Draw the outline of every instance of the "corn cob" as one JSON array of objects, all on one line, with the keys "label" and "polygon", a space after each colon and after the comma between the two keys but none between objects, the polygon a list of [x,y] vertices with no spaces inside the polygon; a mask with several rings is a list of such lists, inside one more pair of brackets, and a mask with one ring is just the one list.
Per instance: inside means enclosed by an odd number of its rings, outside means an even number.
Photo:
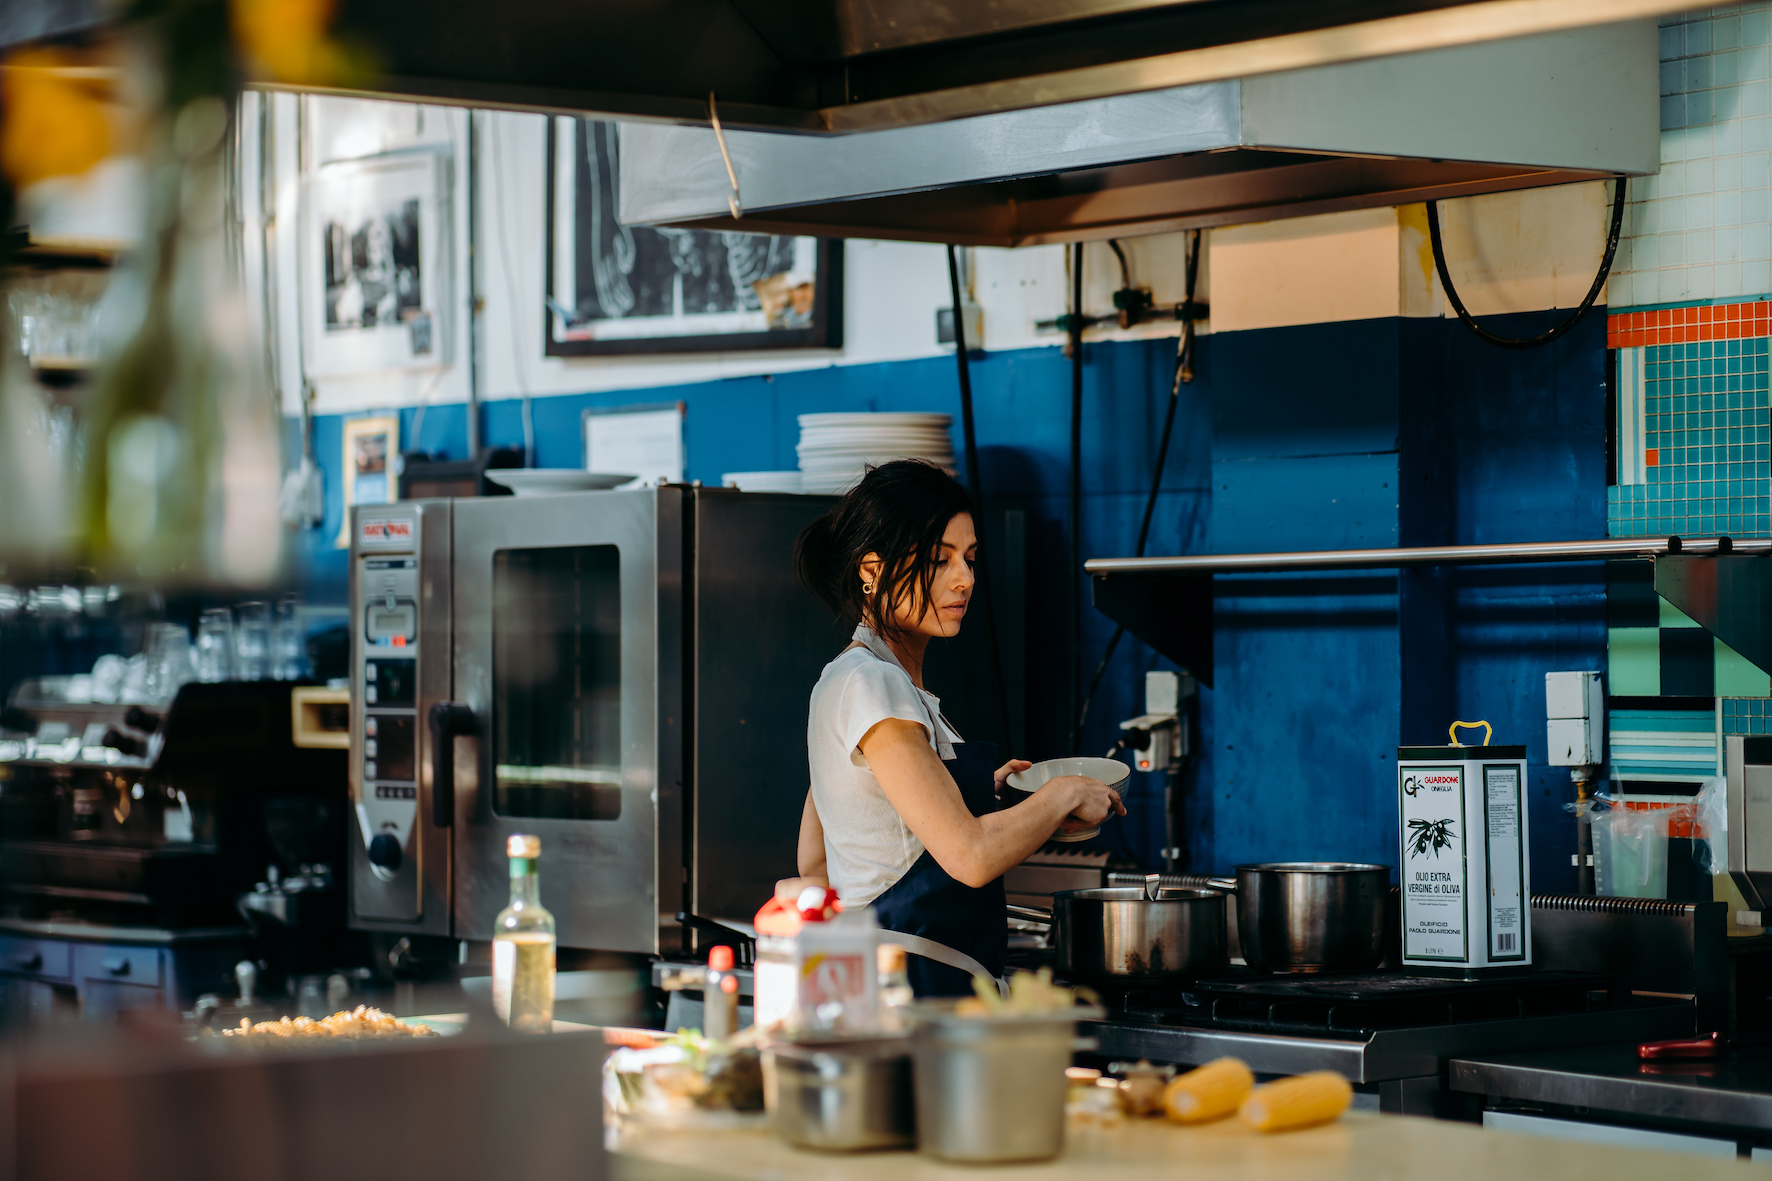
[{"label": "corn cob", "polygon": [[1250,1126],[1260,1132],[1274,1132],[1309,1127],[1334,1121],[1351,1104],[1352,1088],[1345,1078],[1333,1071],[1316,1071],[1257,1087],[1242,1102],[1239,1115]]},{"label": "corn cob", "polygon": [[1228,1116],[1237,1110],[1254,1085],[1253,1075],[1245,1063],[1232,1056],[1210,1062],[1171,1081],[1164,1091],[1164,1108],[1172,1120],[1185,1124],[1203,1123]]}]

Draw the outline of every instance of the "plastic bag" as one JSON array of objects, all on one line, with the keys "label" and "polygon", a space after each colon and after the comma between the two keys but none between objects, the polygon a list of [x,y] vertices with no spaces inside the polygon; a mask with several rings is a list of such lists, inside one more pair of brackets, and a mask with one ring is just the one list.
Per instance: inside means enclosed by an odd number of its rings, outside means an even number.
[{"label": "plastic bag", "polygon": [[1703,787],[1693,800],[1691,822],[1694,859],[1704,871],[1714,877],[1728,872],[1727,810],[1725,793],[1726,781],[1724,777],[1716,777],[1705,780]]}]

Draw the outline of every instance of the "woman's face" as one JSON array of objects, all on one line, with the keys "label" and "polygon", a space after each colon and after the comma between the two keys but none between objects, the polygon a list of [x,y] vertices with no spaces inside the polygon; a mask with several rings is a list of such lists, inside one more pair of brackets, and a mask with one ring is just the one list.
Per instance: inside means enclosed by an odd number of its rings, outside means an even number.
[{"label": "woman's face", "polygon": [[[900,631],[935,637],[958,635],[976,580],[973,567],[977,554],[977,540],[970,514],[960,513],[951,518],[944,532],[938,553],[930,555],[936,569],[928,603],[924,602],[921,585],[911,585],[891,613],[891,620]],[[871,553],[863,560],[861,573],[864,583],[877,583],[880,564],[877,555]]]}]

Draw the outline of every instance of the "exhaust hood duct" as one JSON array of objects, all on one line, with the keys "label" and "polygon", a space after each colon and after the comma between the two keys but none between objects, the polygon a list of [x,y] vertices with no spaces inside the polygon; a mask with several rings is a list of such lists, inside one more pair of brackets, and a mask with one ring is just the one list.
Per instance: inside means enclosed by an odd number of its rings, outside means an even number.
[{"label": "exhaust hood duct", "polygon": [[1659,164],[1657,23],[1650,19],[829,138],[727,130],[725,136],[742,196],[743,219],[729,214],[730,182],[714,133],[706,128],[628,122],[621,127],[620,219],[629,224],[1008,246],[1084,240],[1258,221],[1655,172]]}]

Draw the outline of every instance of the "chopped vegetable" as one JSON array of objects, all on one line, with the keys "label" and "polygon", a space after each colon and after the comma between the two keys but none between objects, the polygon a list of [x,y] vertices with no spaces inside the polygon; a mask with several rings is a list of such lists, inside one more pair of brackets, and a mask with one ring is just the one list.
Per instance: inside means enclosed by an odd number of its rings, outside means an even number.
[{"label": "chopped vegetable", "polygon": [[1053,984],[1050,968],[1042,968],[1035,972],[1016,972],[1010,978],[1010,993],[1007,999],[1003,997],[995,981],[988,976],[974,975],[972,983],[976,997],[962,999],[955,1007],[956,1015],[971,1018],[985,1018],[999,1016],[1019,1016],[1061,1012],[1074,1006],[1081,1000],[1093,1001],[1095,997],[1090,990]]},{"label": "chopped vegetable", "polygon": [[1233,1057],[1225,1057],[1210,1062],[1171,1081],[1164,1091],[1164,1108],[1173,1121],[1185,1124],[1205,1123],[1226,1117],[1236,1112],[1250,1095],[1254,1085],[1254,1077],[1247,1064]]},{"label": "chopped vegetable", "polygon": [[1124,1077],[1118,1081],[1119,1104],[1127,1115],[1137,1117],[1160,1115],[1164,1112],[1166,1087],[1173,1072],[1171,1068],[1153,1066],[1150,1062],[1142,1060],[1124,1069]]},{"label": "chopped vegetable", "polygon": [[1257,1087],[1242,1103],[1239,1114],[1247,1124],[1258,1131],[1276,1132],[1310,1127],[1334,1121],[1349,1107],[1353,1094],[1351,1086],[1344,1077],[1334,1071],[1316,1071]]}]

